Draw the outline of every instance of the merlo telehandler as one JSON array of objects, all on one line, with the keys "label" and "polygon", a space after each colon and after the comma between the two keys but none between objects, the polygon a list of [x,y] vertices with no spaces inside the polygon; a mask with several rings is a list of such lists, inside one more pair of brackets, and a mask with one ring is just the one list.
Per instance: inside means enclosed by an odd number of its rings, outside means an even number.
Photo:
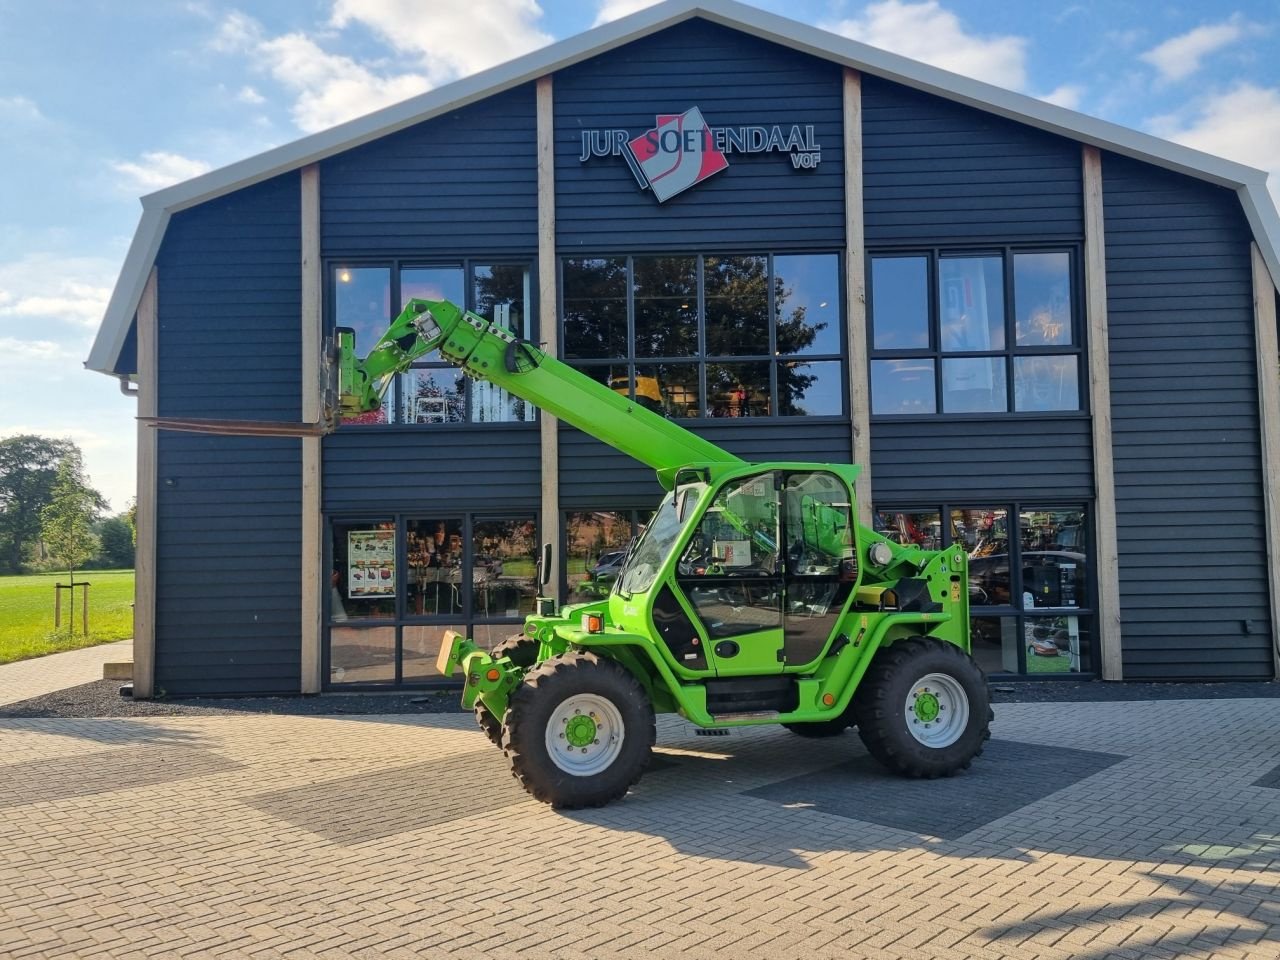
[{"label": "merlo telehandler", "polygon": [[[643,773],[655,741],[655,713],[674,713],[705,729],[777,723],[801,737],[832,737],[855,725],[868,751],[889,769],[910,777],[946,777],[968,767],[988,739],[991,714],[985,678],[970,656],[966,553],[958,545],[940,551],[898,544],[857,523],[854,495],[858,466],[799,462],[747,463],[620,392],[581,373],[501,326],[445,301],[412,300],[362,360],[350,329],[337,330],[338,406],[347,417],[377,409],[393,377],[433,350],[476,380],[488,381],[652,467],[666,493],[651,520],[631,545],[609,595],[593,602],[560,606],[540,596],[522,631],[488,651],[454,632],[446,634],[437,662],[442,676],[464,675],[462,699],[488,738],[504,750],[515,776],[533,797],[563,809],[603,805],[623,796]],[[547,544],[539,570],[550,566]]]}]

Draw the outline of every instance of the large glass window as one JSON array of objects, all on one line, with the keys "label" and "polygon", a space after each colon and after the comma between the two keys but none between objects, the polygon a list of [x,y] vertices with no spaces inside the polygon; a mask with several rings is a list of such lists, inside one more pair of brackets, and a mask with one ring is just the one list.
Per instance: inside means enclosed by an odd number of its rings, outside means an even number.
[{"label": "large glass window", "polygon": [[331,525],[332,570],[330,574],[328,671],[329,685],[418,683],[440,679],[434,663],[444,631],[453,628],[478,640],[492,636],[495,642],[519,630],[525,616],[532,612],[537,589],[535,573],[536,525],[532,516],[438,515],[415,514],[368,521],[335,520]]},{"label": "large glass window", "polygon": [[623,559],[633,539],[652,514],[651,510],[604,509],[565,512],[563,519],[564,543],[563,547],[565,588],[570,602],[585,602],[606,596],[610,591],[621,569]]},{"label": "large glass window", "polygon": [[1032,251],[1004,248],[970,253],[936,249],[922,252],[873,254],[869,257],[872,413],[879,415],[974,414],[1081,410],[1081,343],[1074,295],[1075,249]]},{"label": "large glass window", "polygon": [[1039,674],[1088,672],[1094,669],[1091,562],[1086,508],[1080,505],[950,505],[912,509],[879,508],[875,516],[876,530],[901,543],[912,543],[931,549],[954,545],[962,546],[968,557],[972,650],[977,663],[988,673]]},{"label": "large glass window", "polygon": [[[448,300],[470,309],[530,340],[533,336],[530,320],[530,281],[528,265],[468,261],[451,264],[417,264],[397,261],[388,265],[366,266],[338,264],[330,270],[334,325],[355,329],[357,354],[366,355],[410,299]],[[344,420],[344,424],[441,424],[533,421],[534,407],[490,383],[473,382],[434,352],[416,360],[411,369],[390,384],[381,409]]]},{"label": "large glass window", "polygon": [[642,405],[671,418],[805,416],[840,416],[844,414],[843,336],[838,255],[834,254],[594,257],[562,260],[562,355],[577,369]]}]

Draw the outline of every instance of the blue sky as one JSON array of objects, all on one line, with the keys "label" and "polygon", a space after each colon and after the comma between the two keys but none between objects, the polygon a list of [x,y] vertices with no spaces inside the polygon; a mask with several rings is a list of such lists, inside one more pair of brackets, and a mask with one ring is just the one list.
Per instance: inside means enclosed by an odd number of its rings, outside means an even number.
[{"label": "blue sky", "polygon": [[[134,493],[134,402],[120,395],[115,380],[81,369],[138,217],[138,196],[453,80],[646,5],[645,0],[313,0],[150,2],[143,0],[0,0],[0,312],[1,436],[25,431],[71,437],[83,446],[91,478],[119,510]],[[1274,0],[1219,4],[1098,0],[1045,4],[1016,0],[757,0],[755,5],[925,61],[1271,171],[1273,195],[1280,170],[1280,11]]]}]

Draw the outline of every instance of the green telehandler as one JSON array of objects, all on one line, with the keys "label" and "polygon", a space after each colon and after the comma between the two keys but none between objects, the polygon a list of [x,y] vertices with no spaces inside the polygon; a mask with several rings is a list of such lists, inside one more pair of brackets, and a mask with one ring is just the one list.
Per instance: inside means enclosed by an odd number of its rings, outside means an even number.
[{"label": "green telehandler", "polygon": [[[748,463],[565,364],[501,326],[447,302],[414,299],[362,360],[350,329],[337,330],[338,405],[345,416],[377,409],[393,377],[433,350],[475,379],[490,382],[652,467],[666,493],[649,523],[631,545],[608,597],[564,607],[541,595],[522,632],[488,650],[453,632],[446,634],[437,663],[442,676],[464,675],[463,700],[488,738],[503,749],[518,780],[533,797],[561,808],[600,806],[622,797],[644,772],[655,741],[655,713],[674,713],[705,729],[778,723],[799,737],[836,737],[855,725],[868,751],[889,769],[910,777],[946,777],[968,767],[987,741],[992,717],[985,678],[970,656],[967,557],[959,545],[938,551],[894,543],[857,522],[854,495],[858,466],[799,462]],[[538,588],[545,588],[551,550],[543,546]]]}]

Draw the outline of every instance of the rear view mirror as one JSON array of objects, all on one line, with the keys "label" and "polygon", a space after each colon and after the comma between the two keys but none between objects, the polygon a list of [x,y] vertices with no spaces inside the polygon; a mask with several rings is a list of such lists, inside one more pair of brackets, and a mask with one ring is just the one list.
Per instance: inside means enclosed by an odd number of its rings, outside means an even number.
[{"label": "rear view mirror", "polygon": [[552,546],[549,542],[543,544],[537,564],[537,581],[540,589],[546,586],[550,578],[552,558]]}]

